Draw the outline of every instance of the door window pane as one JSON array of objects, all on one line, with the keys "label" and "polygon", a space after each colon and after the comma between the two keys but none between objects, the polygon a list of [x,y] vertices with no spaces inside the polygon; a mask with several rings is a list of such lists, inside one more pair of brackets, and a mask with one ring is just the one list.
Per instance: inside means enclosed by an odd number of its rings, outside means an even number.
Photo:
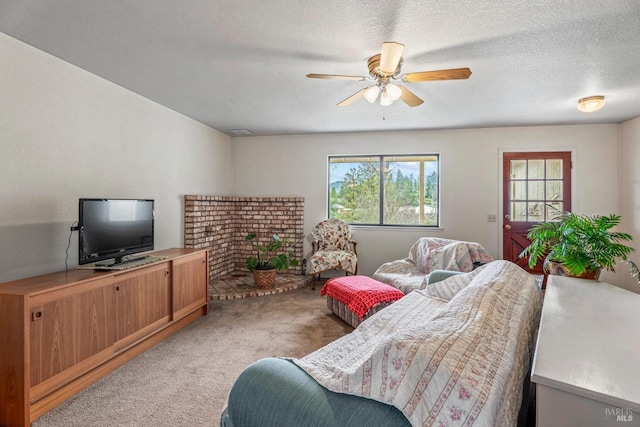
[{"label": "door window pane", "polygon": [[528,202],[527,205],[527,221],[541,221],[543,218],[544,211],[542,202]]},{"label": "door window pane", "polygon": [[527,199],[530,200],[545,200],[545,190],[544,181],[528,181],[528,187],[529,189]]},{"label": "door window pane", "polygon": [[516,182],[512,182],[512,197],[511,195],[512,200],[527,200],[527,192],[526,181],[514,181]]},{"label": "door window pane", "polygon": [[511,179],[526,179],[527,175],[527,169],[526,171],[527,164],[527,160],[513,160],[510,162],[511,166]]},{"label": "door window pane", "polygon": [[549,221],[553,221],[555,217],[559,214],[563,212],[563,203],[561,202],[551,202],[546,205],[546,220]]},{"label": "door window pane", "polygon": [[545,161],[543,160],[528,160],[528,174],[527,179],[544,179],[545,175],[544,169]]},{"label": "door window pane", "polygon": [[547,181],[546,186],[546,199],[550,201],[559,201],[563,200],[562,187],[562,181]]},{"label": "door window pane", "polygon": [[527,202],[511,202],[511,212],[510,216],[512,221],[526,221],[527,217]]},{"label": "door window pane", "polygon": [[549,159],[545,161],[547,165],[546,174],[546,179],[563,179],[562,172],[562,159]]}]

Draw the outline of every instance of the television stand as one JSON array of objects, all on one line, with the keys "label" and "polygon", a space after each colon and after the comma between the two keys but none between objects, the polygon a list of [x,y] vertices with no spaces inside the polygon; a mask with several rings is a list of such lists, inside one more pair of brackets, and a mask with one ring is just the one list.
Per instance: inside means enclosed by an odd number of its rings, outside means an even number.
[{"label": "television stand", "polygon": [[[112,263],[108,264],[106,263],[102,264],[102,265],[109,266],[113,266],[121,264],[127,264],[134,263],[138,261],[147,259],[148,258],[153,258],[148,256],[142,255],[143,256],[133,257],[127,258],[127,256],[120,257],[116,257]],[[97,265],[100,265],[100,264],[97,263]]]},{"label": "television stand", "polygon": [[83,265],[76,267],[78,269],[88,269],[98,271],[107,271],[126,270],[166,260],[166,256],[147,255],[145,256],[128,259],[118,262],[101,262]]},{"label": "television stand", "polygon": [[160,261],[126,270],[94,272],[86,269],[74,269],[0,284],[0,344],[0,427],[29,426],[35,419],[154,345],[208,312],[208,251],[199,249],[169,249],[148,254],[164,258]]}]

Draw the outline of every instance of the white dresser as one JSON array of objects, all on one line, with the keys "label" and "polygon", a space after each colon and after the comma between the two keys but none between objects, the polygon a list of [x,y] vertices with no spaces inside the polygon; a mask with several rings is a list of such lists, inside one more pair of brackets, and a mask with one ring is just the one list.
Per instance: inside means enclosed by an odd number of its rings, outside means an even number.
[{"label": "white dresser", "polygon": [[558,276],[549,276],[543,308],[536,350],[532,368],[532,380],[536,385],[536,422],[538,427],[640,426],[640,295],[625,290],[606,283]]}]

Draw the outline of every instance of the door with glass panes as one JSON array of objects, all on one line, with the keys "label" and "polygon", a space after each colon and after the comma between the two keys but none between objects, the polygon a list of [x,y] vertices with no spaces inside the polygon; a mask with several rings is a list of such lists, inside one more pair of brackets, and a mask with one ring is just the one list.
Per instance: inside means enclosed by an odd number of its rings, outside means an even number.
[{"label": "door with glass panes", "polygon": [[519,257],[520,254],[530,243],[527,237],[528,230],[537,223],[545,221],[552,221],[557,214],[566,211],[571,211],[571,152],[509,152],[503,154],[503,258],[512,261],[528,271],[538,274],[542,273],[541,262],[532,269],[528,268],[528,259]]}]

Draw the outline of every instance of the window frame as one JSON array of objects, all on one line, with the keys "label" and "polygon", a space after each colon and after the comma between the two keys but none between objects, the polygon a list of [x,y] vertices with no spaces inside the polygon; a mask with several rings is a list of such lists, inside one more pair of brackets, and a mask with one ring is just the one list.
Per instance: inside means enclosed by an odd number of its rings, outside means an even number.
[{"label": "window frame", "polygon": [[[379,208],[379,223],[349,223],[350,225],[358,227],[410,228],[415,228],[436,230],[441,229],[441,157],[440,153],[423,153],[421,154],[372,154],[350,155],[329,155],[327,159],[327,184],[326,193],[327,201],[326,210],[327,218],[331,218],[331,173],[332,159],[366,159],[377,158],[379,166]],[[397,161],[402,158],[419,158],[421,157],[434,157],[437,164],[436,172],[437,174],[437,181],[436,196],[437,200],[436,207],[436,224],[384,224],[384,162],[390,162]],[[385,160],[389,158],[393,158],[393,160]],[[426,178],[422,177],[423,181]]]}]

